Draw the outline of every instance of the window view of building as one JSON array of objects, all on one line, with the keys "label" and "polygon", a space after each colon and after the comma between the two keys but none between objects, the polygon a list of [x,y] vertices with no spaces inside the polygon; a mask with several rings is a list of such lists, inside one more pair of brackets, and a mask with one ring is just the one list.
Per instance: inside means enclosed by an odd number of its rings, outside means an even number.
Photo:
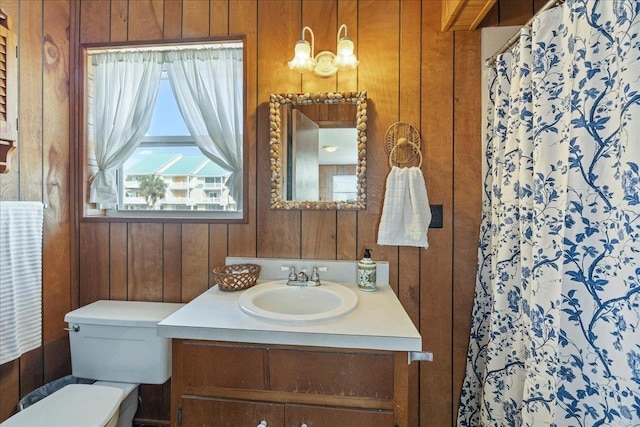
[{"label": "window view of building", "polygon": [[[87,134],[87,163],[90,167],[89,207],[102,211],[107,215],[118,216],[118,211],[141,211],[124,215],[146,217],[144,211],[163,211],[160,217],[170,217],[171,211],[208,211],[197,217],[216,218],[242,218],[243,152],[243,103],[242,42],[234,41],[155,45],[133,49],[118,47],[97,49],[89,53],[87,64],[88,97],[90,123]],[[206,91],[207,97],[201,97],[199,91]]]},{"label": "window view of building", "polygon": [[[126,162],[123,169],[123,198],[121,205],[126,210],[210,210],[221,211],[236,210],[236,203],[230,195],[225,183],[229,174],[202,154],[193,154],[152,152],[148,147],[144,147],[145,154],[136,153],[131,161]],[[149,180],[144,177],[157,177],[165,184],[153,189],[149,189]],[[158,196],[153,199],[152,195]]]}]

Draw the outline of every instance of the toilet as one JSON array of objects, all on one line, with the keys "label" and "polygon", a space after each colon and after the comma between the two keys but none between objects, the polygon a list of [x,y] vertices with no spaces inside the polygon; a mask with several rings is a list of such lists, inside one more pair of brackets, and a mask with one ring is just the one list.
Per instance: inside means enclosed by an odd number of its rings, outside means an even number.
[{"label": "toilet", "polygon": [[101,300],[67,313],[64,319],[68,324],[73,377],[97,380],[92,384],[69,384],[6,420],[0,426],[5,427],[15,426],[114,427],[131,427],[138,405],[138,384],[163,384],[171,377],[171,339],[156,336],[157,323],[181,308],[184,304],[128,301]]}]

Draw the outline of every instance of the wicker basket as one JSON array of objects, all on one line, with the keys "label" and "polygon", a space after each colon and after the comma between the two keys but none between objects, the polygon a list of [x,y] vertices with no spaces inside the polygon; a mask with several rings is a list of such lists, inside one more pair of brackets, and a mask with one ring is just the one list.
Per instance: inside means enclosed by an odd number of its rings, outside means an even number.
[{"label": "wicker basket", "polygon": [[250,264],[233,264],[214,268],[213,271],[214,281],[218,286],[221,291],[235,291],[249,288],[255,285],[261,269],[260,265]]}]

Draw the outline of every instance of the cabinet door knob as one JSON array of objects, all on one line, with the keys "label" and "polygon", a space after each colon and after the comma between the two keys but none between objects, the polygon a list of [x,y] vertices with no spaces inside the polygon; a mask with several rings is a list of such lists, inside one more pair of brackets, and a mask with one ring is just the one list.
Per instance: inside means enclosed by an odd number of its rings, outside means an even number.
[{"label": "cabinet door knob", "polygon": [[260,422],[257,426],[258,427],[267,427],[267,422],[264,420]]},{"label": "cabinet door knob", "polygon": [[306,423],[302,423],[300,427],[308,427]]}]

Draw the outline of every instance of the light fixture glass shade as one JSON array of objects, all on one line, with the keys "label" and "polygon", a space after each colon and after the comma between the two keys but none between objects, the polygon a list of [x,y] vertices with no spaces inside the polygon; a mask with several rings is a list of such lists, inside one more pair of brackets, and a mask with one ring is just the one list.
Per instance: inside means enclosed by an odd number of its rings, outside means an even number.
[{"label": "light fixture glass shade", "polygon": [[334,66],[340,70],[347,70],[354,69],[358,66],[359,62],[354,54],[354,44],[349,37],[344,37],[339,40],[337,47],[337,54],[334,60]]},{"label": "light fixture glass shade", "polygon": [[288,62],[289,69],[302,73],[308,71],[313,71],[316,65],[315,61],[311,56],[311,48],[309,43],[305,40],[301,40],[296,43],[294,51],[294,56],[292,60]]}]

